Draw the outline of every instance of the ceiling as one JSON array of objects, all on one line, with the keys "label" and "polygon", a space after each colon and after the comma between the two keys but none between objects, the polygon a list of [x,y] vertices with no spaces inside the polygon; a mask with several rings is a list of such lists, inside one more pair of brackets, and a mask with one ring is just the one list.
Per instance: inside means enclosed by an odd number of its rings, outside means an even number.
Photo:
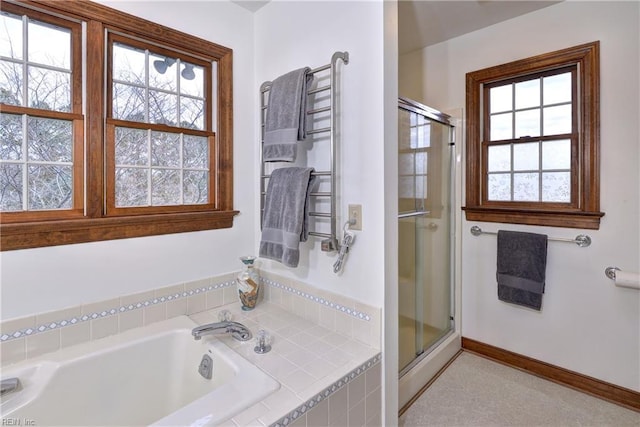
[{"label": "ceiling", "polygon": [[440,1],[428,0],[399,0],[398,5],[399,39],[399,50],[401,54],[425,47],[495,24],[557,3],[560,1],[524,0],[444,0]]},{"label": "ceiling", "polygon": [[[558,3],[562,1],[536,0],[398,0],[399,50],[401,54],[432,45],[527,13]],[[230,0],[234,3],[252,12],[257,11],[271,0]]]}]

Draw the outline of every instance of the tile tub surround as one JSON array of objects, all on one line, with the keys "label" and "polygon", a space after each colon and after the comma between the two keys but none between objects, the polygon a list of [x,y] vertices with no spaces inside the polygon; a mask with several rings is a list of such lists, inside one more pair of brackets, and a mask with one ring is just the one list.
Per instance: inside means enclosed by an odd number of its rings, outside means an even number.
[{"label": "tile tub surround", "polygon": [[232,312],[233,320],[243,323],[255,334],[262,328],[272,337],[272,350],[265,354],[254,353],[255,339],[241,343],[226,335],[218,338],[281,383],[282,388],[261,402],[247,409],[223,425],[228,426],[348,426],[381,425],[381,351],[354,338],[327,328],[293,313],[269,301],[263,301],[255,310],[246,312],[236,303],[189,316],[197,323],[202,324],[217,321],[219,312],[224,309]]},{"label": "tile tub surround", "polygon": [[[125,331],[137,327],[185,314],[189,315],[238,301],[235,279],[238,272],[227,274],[120,297],[104,301],[2,322],[0,326],[0,360],[3,366],[73,345]],[[303,283],[261,271],[262,291],[261,298],[305,319],[379,349],[381,338],[381,310]]]}]

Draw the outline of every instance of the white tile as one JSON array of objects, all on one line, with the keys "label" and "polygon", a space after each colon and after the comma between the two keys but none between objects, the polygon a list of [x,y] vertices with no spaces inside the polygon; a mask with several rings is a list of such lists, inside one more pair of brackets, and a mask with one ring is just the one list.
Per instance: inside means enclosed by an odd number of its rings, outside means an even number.
[{"label": "white tile", "polygon": [[279,379],[290,374],[295,371],[298,367],[282,356],[278,354],[273,354],[269,353],[270,358],[265,358],[263,362],[261,362],[260,367],[275,378]]},{"label": "white tile", "polygon": [[341,348],[340,347],[349,341],[349,338],[343,335],[333,332],[323,337],[322,336],[322,340],[328,343],[333,346]]},{"label": "white tile", "polygon": [[293,335],[288,338],[289,340],[298,345],[305,347],[311,343],[317,340],[317,337],[314,336],[305,332],[300,332],[298,333]]},{"label": "white tile", "polygon": [[322,358],[328,361],[336,366],[341,366],[353,360],[352,356],[345,352],[337,348],[334,351],[323,354]]},{"label": "white tile", "polygon": [[239,426],[247,426],[256,425],[251,422],[253,421],[261,416],[265,415],[269,410],[269,408],[261,402],[259,402],[241,412],[233,417],[233,421]]},{"label": "white tile", "polygon": [[317,379],[320,379],[336,371],[336,366],[332,364],[326,360],[319,358],[315,358],[315,359],[304,365],[302,367],[305,371],[313,376]]},{"label": "white tile", "polygon": [[315,382],[315,378],[309,374],[300,369],[297,369],[282,379],[282,383],[286,385],[296,393],[300,393],[301,392]]},{"label": "white tile", "polygon": [[300,367],[317,358],[317,356],[312,352],[301,347],[299,349],[288,353],[283,356],[296,365]]}]

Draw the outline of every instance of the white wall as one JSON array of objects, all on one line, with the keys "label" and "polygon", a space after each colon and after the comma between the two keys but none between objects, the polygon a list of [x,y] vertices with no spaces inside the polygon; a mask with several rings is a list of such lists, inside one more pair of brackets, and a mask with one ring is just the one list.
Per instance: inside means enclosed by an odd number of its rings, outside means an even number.
[{"label": "white wall", "polygon": [[[343,273],[339,276],[334,274],[332,268],[337,253],[321,252],[320,238],[310,237],[309,241],[301,245],[301,257],[299,267],[292,269],[275,262],[264,260],[262,265],[269,270],[378,307],[383,306],[384,280],[384,187],[383,44],[383,6],[381,2],[341,1],[337,2],[313,1],[272,1],[255,13],[255,49],[256,79],[253,86],[254,98],[258,104],[258,88],[264,81],[272,80],[289,71],[306,66],[315,68],[329,63],[335,51],[349,51],[349,65],[337,64],[342,71],[341,100],[340,176],[338,214],[340,231],[347,216],[347,204],[361,204],[363,213],[363,231],[357,233],[355,244],[347,257]],[[328,141],[316,142],[314,149],[328,159]],[[254,227],[256,239],[254,246],[257,253],[260,239],[259,217],[255,219]],[[259,182],[255,180],[255,201],[258,205]],[[254,110],[257,130],[259,122],[257,103]],[[257,132],[254,150],[257,158],[259,134]],[[257,161],[253,169],[260,168]]]},{"label": "white wall", "polygon": [[[465,101],[465,73],[487,67],[596,40],[601,42],[601,209],[606,214],[598,231],[483,223],[462,222],[463,258],[463,336],[509,350],[638,391],[640,382],[640,291],[615,287],[604,275],[604,268],[616,265],[627,271],[640,271],[640,139],[639,120],[640,4],[636,2],[579,2],[568,1],[405,55],[401,59],[400,94],[415,98],[438,109],[462,107]],[[472,237],[468,228],[477,224],[487,231],[506,229],[545,233],[550,236],[572,238],[581,233],[589,234],[594,241],[590,248],[581,248],[567,243],[549,242],[546,289],[541,313],[497,301],[495,276],[495,236]]]},{"label": "white wall", "polygon": [[[236,162],[234,173],[234,207],[241,212],[234,220],[234,228],[228,229],[34,249],[0,252],[2,311],[1,316],[3,320],[116,297],[166,285],[175,284],[239,270],[242,266],[237,257],[253,252],[256,207],[253,198],[256,176],[252,173],[254,161],[252,155],[255,139],[251,116],[255,107],[253,43],[253,15],[247,10],[228,2],[204,2],[162,1],[158,2],[102,1],[106,5],[232,48],[234,52],[234,155]],[[239,167],[240,162],[247,162],[248,168]]]}]

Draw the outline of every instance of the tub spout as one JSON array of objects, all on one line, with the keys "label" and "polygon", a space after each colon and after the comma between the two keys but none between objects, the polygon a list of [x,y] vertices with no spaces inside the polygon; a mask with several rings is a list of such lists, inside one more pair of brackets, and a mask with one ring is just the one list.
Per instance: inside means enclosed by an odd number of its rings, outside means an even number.
[{"label": "tub spout", "polygon": [[215,335],[230,334],[236,339],[240,341],[246,341],[252,339],[252,334],[248,328],[240,323],[232,321],[222,321],[220,322],[212,323],[199,326],[192,330],[193,339],[200,340],[202,336],[211,334]]},{"label": "tub spout", "polygon": [[16,391],[19,388],[20,382],[18,378],[8,378],[10,379],[5,379],[1,380],[1,382],[0,395],[4,395],[4,394]]}]

